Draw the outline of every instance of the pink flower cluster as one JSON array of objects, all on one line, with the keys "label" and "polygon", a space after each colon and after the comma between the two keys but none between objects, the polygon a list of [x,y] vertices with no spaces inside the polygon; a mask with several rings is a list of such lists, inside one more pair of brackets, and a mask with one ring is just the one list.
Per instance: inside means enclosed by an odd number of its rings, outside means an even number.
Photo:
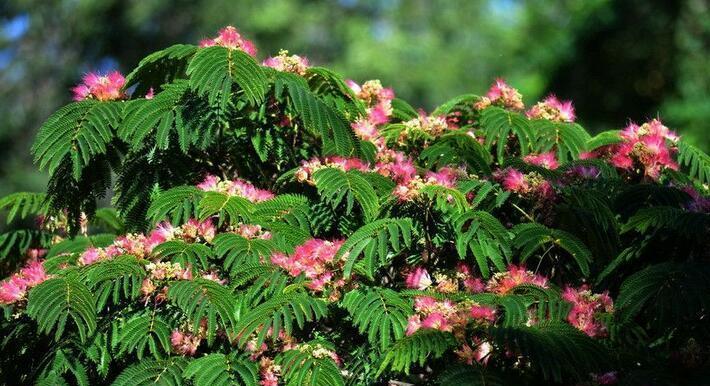
[{"label": "pink flower cluster", "polygon": [[17,302],[25,298],[27,291],[43,282],[49,278],[41,261],[37,260],[33,260],[28,263],[16,273],[1,283],[0,284],[0,304],[10,305]]},{"label": "pink flower cluster", "polygon": [[659,178],[662,171],[666,168],[677,170],[679,165],[673,160],[672,155],[677,150],[666,142],[673,144],[680,138],[656,118],[639,126],[632,123],[621,132],[622,143],[611,146],[611,163],[619,169],[631,170],[638,165],[642,166],[645,175],[655,180]]},{"label": "pink flower cluster", "polygon": [[402,152],[384,148],[379,151],[377,155],[377,161],[375,167],[375,171],[380,174],[393,180],[398,183],[406,183],[411,180],[417,175],[417,171],[413,161]]},{"label": "pink flower cluster", "polygon": [[419,296],[414,299],[414,306],[415,314],[409,316],[406,334],[411,335],[420,329],[433,329],[441,331],[455,332],[459,336],[467,324],[471,320],[475,323],[488,324],[495,321],[497,312],[495,308],[468,301],[455,303],[448,299],[440,300],[427,296]]},{"label": "pink flower cluster", "polygon": [[252,202],[261,202],[273,198],[274,194],[267,190],[257,188],[250,182],[239,178],[232,180],[221,180],[221,178],[213,175],[207,175],[203,181],[197,185],[197,188],[204,191],[215,191],[233,196],[237,196],[245,198]]},{"label": "pink flower cluster", "polygon": [[591,337],[598,337],[605,336],[607,332],[604,324],[599,321],[599,315],[613,312],[613,302],[607,292],[600,294],[594,294],[589,290],[588,286],[585,285],[577,289],[570,287],[566,287],[561,297],[572,304],[572,308],[567,317],[568,322],[575,327]]},{"label": "pink flower cluster", "polygon": [[408,288],[424,290],[436,283],[434,287],[435,291],[441,293],[454,293],[458,292],[462,289],[471,293],[480,293],[485,289],[485,285],[481,279],[472,275],[470,267],[463,263],[458,263],[455,273],[451,274],[438,272],[433,275],[436,280],[432,280],[432,278],[426,269],[422,267],[416,267],[409,272],[405,280],[405,284]]},{"label": "pink flower cluster", "polygon": [[262,65],[272,68],[282,72],[288,72],[304,76],[309,66],[309,63],[307,58],[296,55],[289,55],[288,50],[281,50],[277,56],[268,58],[262,62]]},{"label": "pink flower cluster", "polygon": [[217,37],[210,39],[203,39],[199,44],[200,47],[222,46],[231,49],[239,49],[254,57],[256,56],[256,48],[252,41],[243,38],[236,28],[232,26],[228,26],[220,30]]},{"label": "pink flower cluster", "polygon": [[528,284],[546,288],[548,287],[548,280],[544,276],[536,274],[531,271],[529,271],[522,265],[518,266],[510,264],[506,272],[501,272],[494,274],[487,284],[486,289],[491,292],[498,294],[507,294],[514,288],[519,285]]},{"label": "pink flower cluster", "polygon": [[[393,189],[393,195],[403,202],[410,202],[416,200],[419,196],[423,188],[427,186],[441,186],[447,188],[454,188],[459,179],[468,175],[464,169],[448,167],[444,167],[435,172],[431,171],[427,172],[424,178],[417,176],[402,181]],[[452,200],[454,198],[448,197]]]},{"label": "pink flower cluster", "polygon": [[358,158],[354,157],[328,156],[322,159],[315,157],[307,161],[302,161],[301,165],[295,173],[295,179],[300,182],[307,182],[312,185],[316,184],[312,179],[314,173],[319,170],[326,168],[336,168],[344,171],[355,170],[359,170],[365,172],[372,171],[368,164],[367,164]]},{"label": "pink flower cluster", "polygon": [[168,281],[175,280],[193,280],[193,275],[192,270],[189,266],[185,269],[178,263],[162,262],[158,262],[146,264],[146,268],[149,274],[143,281],[140,289],[146,304],[149,302],[150,298],[154,293],[158,292],[155,298],[155,303],[161,303],[166,300],[168,287],[167,286]]},{"label": "pink flower cluster", "polygon": [[112,244],[104,248],[89,248],[81,254],[78,260],[78,265],[89,265],[101,260],[111,259],[117,256],[127,254],[132,255],[140,259],[144,259],[149,258],[154,248],[158,245],[174,239],[181,239],[188,242],[195,242],[200,241],[211,242],[215,235],[216,230],[211,220],[199,221],[195,219],[190,219],[186,223],[179,227],[174,227],[170,224],[166,222],[162,223],[147,236],[140,234],[129,234],[117,237]]},{"label": "pink flower cluster", "polygon": [[310,289],[318,292],[325,291],[327,288],[332,290],[331,295],[337,296],[338,289],[342,287],[345,283],[342,278],[337,279],[336,276],[337,271],[341,270],[344,263],[345,257],[337,261],[334,259],[336,254],[344,242],[344,240],[329,241],[320,239],[311,239],[296,247],[293,253],[289,255],[279,252],[272,254],[271,259],[272,263],[286,270],[292,276],[298,276],[303,273],[306,278],[310,280],[306,286]]},{"label": "pink flower cluster", "polygon": [[262,386],[278,386],[281,373],[281,367],[274,363],[273,359],[266,357],[262,357],[259,362],[260,372],[260,380],[259,384]]},{"label": "pink flower cluster", "polygon": [[261,225],[241,224],[231,230],[231,231],[247,239],[256,239],[269,240],[272,236],[271,232],[262,229]]},{"label": "pink flower cluster", "polygon": [[122,89],[125,84],[125,78],[119,71],[114,71],[105,75],[91,72],[83,76],[82,82],[72,89],[74,95],[73,100],[78,101],[89,99],[95,99],[101,101],[106,101],[122,99],[126,96]]},{"label": "pink flower cluster", "polygon": [[329,358],[335,362],[339,366],[343,363],[336,352],[326,347],[319,343],[303,343],[295,347],[295,349],[309,354],[313,357],[317,359]]},{"label": "pink flower cluster", "polygon": [[525,196],[532,196],[544,199],[549,199],[554,197],[555,193],[552,184],[543,178],[540,174],[533,172],[525,174],[513,168],[510,167],[494,172],[493,177],[502,184],[504,190],[516,193]]},{"label": "pink flower cluster", "polygon": [[196,352],[202,339],[201,334],[195,334],[188,332],[183,332],[175,328],[172,333],[170,339],[172,348],[174,352],[180,355],[187,356],[193,356]]},{"label": "pink flower cluster", "polygon": [[489,106],[494,105],[513,110],[523,110],[524,106],[521,95],[518,90],[508,85],[503,78],[497,78],[485,96],[480,98],[480,100],[474,104],[474,108],[481,110]]},{"label": "pink flower cluster", "polygon": [[533,165],[544,167],[544,168],[553,170],[557,168],[559,165],[554,151],[544,153],[536,154],[531,154],[527,155],[522,159],[527,163]]},{"label": "pink flower cluster", "polygon": [[493,346],[487,341],[474,336],[473,338],[473,344],[476,348],[472,348],[467,342],[463,343],[462,347],[454,352],[458,358],[469,365],[473,365],[474,361],[486,365],[493,350]]},{"label": "pink flower cluster", "polygon": [[347,80],[346,83],[360,100],[363,101],[367,109],[367,116],[359,118],[351,124],[352,128],[359,137],[364,140],[370,141],[376,145],[380,149],[385,147],[385,143],[378,130],[377,126],[387,123],[392,115],[392,107],[391,102],[394,97],[394,91],[390,88],[384,88],[379,80],[370,80],[365,82],[361,86],[351,80]]},{"label": "pink flower cluster", "polygon": [[[445,116],[430,116],[420,109],[418,118],[414,118],[403,123],[403,128],[399,135],[398,142],[399,146],[403,146],[407,144],[411,138],[431,137],[434,138],[438,137],[447,132],[457,128],[450,125],[450,123]],[[425,140],[423,146],[428,145],[427,140]]]},{"label": "pink flower cluster", "polygon": [[557,122],[575,122],[575,111],[571,101],[560,101],[555,95],[551,95],[542,101],[536,104],[526,112],[526,116],[531,119],[544,119]]}]

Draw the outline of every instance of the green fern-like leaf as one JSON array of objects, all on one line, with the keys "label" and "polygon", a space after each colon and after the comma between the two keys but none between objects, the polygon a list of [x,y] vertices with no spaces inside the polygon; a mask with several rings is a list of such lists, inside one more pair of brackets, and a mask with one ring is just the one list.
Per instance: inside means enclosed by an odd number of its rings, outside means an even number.
[{"label": "green fern-like leaf", "polygon": [[151,87],[156,90],[162,85],[172,82],[176,79],[185,78],[188,61],[194,54],[197,50],[197,46],[184,44],[177,44],[153,53],[141,60],[136,68],[126,76],[126,89],[137,84],[134,95],[145,95]]},{"label": "green fern-like leaf", "polygon": [[54,339],[59,340],[63,335],[70,319],[77,331],[82,342],[96,329],[96,318],[95,301],[89,288],[74,275],[52,278],[40,284],[29,292],[27,311],[29,316],[36,320],[41,333],[49,333],[54,329]]},{"label": "green fern-like leaf", "polygon": [[666,262],[649,266],[628,277],[621,286],[619,295],[615,301],[618,317],[623,321],[630,321],[645,309],[649,309],[650,319],[661,325],[683,325],[687,318],[702,318],[701,310],[706,309],[709,305],[707,294],[710,289],[710,271],[706,264]]},{"label": "green fern-like leaf", "polygon": [[114,129],[121,120],[120,107],[120,102],[103,102],[92,100],[85,100],[67,105],[60,109],[47,119],[40,129],[32,149],[35,162],[39,163],[39,169],[47,168],[50,174],[54,174],[62,162],[66,161],[71,163],[72,176],[76,182],[80,180],[84,167],[88,166],[93,157],[107,153],[107,149],[114,138]]},{"label": "green fern-like leaf", "polygon": [[125,369],[113,382],[111,386],[148,386],[152,385],[167,386],[180,386],[184,385],[182,375],[189,362],[185,357],[172,357],[164,360],[144,360]]},{"label": "green fern-like leaf", "polygon": [[405,121],[416,118],[420,115],[417,110],[408,103],[402,99],[398,98],[394,98],[392,101],[392,106],[393,110],[392,117],[400,121]]},{"label": "green fern-like leaf", "polygon": [[471,106],[480,99],[480,96],[473,94],[463,94],[455,97],[447,101],[438,107],[432,112],[431,116],[447,115],[449,114],[458,108]]},{"label": "green fern-like leaf", "polygon": [[85,269],[84,276],[89,284],[89,288],[94,291],[97,300],[96,305],[97,313],[105,308],[110,298],[113,304],[118,304],[122,299],[130,300],[134,299],[139,295],[141,283],[145,276],[145,272],[142,266],[134,256],[126,255],[89,265]]},{"label": "green fern-like leaf", "polygon": [[[298,349],[294,349],[283,352],[276,357],[276,362],[281,366],[283,378],[286,386],[344,386],[345,384],[339,366],[329,357],[317,358],[307,351]],[[313,345],[317,343],[312,342],[307,345]]]},{"label": "green fern-like leaf", "polygon": [[354,323],[362,334],[366,334],[371,345],[379,345],[381,350],[385,350],[392,342],[403,338],[407,325],[408,316],[412,313],[412,305],[393,290],[382,288],[363,289],[349,291],[344,297],[341,304],[348,310]]},{"label": "green fern-like leaf", "polygon": [[456,341],[454,337],[451,333],[430,329],[422,329],[411,335],[396,341],[385,353],[378,369],[378,376],[388,369],[397,372],[404,372],[408,375],[412,365],[417,364],[423,366],[427,360],[438,358],[456,345]]},{"label": "green fern-like leaf", "polygon": [[459,386],[463,385],[472,386],[504,386],[514,384],[523,384],[522,382],[516,383],[511,383],[510,380],[496,373],[494,370],[483,367],[468,365],[457,365],[447,368],[437,379],[437,385],[444,386]]},{"label": "green fern-like leaf", "polygon": [[347,253],[348,258],[344,268],[344,276],[349,277],[356,262],[362,253],[364,255],[364,271],[368,277],[372,278],[376,269],[387,262],[390,253],[397,253],[401,250],[402,246],[409,247],[412,241],[413,225],[410,218],[387,218],[374,221],[361,227],[348,238],[338,251],[333,259],[338,260]]},{"label": "green fern-like leaf", "polygon": [[199,49],[190,62],[187,69],[191,88],[199,95],[207,95],[212,105],[220,95],[231,94],[232,84],[237,84],[251,104],[258,104],[264,101],[267,85],[267,78],[261,67],[254,59],[243,51],[216,46]]},{"label": "green fern-like leaf", "polygon": [[590,138],[589,134],[579,125],[575,123],[555,122],[547,120],[534,120],[529,122],[532,131],[535,135],[537,141],[534,147],[539,152],[545,152],[552,149],[556,151],[557,157],[562,164],[571,159],[576,159],[580,153],[585,151],[587,143]]},{"label": "green fern-like leaf", "polygon": [[521,156],[525,155],[530,151],[533,135],[528,120],[520,114],[502,109],[497,107],[488,107],[481,113],[481,127],[483,128],[485,137],[485,146],[490,149],[495,143],[498,163],[502,164],[507,154],[507,148],[509,144],[509,135],[513,134],[517,140],[517,148]]},{"label": "green fern-like leaf", "polygon": [[268,200],[260,202],[255,205],[253,214],[255,219],[266,222],[282,221],[292,226],[298,227],[309,233],[310,229],[309,217],[311,213],[310,204],[307,198],[301,195],[287,194],[282,194]]},{"label": "green fern-like leaf", "polygon": [[152,201],[148,210],[147,215],[154,223],[168,219],[171,222],[176,225],[181,224],[193,217],[197,217],[197,206],[202,197],[205,193],[193,186],[180,186],[161,192],[155,196]]},{"label": "green fern-like leaf", "polygon": [[491,169],[492,157],[488,151],[475,139],[462,130],[459,130],[447,133],[438,138],[435,142],[421,152],[420,158],[424,160],[428,168],[450,165],[458,165],[464,162],[474,170],[485,174],[491,174]]},{"label": "green fern-like leaf", "polygon": [[602,344],[567,324],[559,322],[545,322],[535,326],[497,327],[492,329],[491,333],[495,342],[502,346],[519,353],[530,360],[531,365],[538,369],[546,380],[561,382],[569,376],[577,380],[587,379],[589,373],[600,372],[610,367],[609,353]]},{"label": "green fern-like leaf", "polygon": [[171,134],[175,133],[181,150],[186,153],[192,143],[196,140],[194,131],[190,131],[183,115],[184,105],[184,99],[189,89],[188,81],[180,80],[168,85],[151,100],[137,100],[129,102],[125,112],[126,116],[118,130],[118,135],[121,139],[130,144],[132,150],[138,151],[146,147],[150,143],[154,143],[160,149],[168,149],[172,139]]},{"label": "green fern-like leaf", "polygon": [[167,322],[153,310],[135,315],[130,319],[119,324],[114,339],[113,344],[114,348],[118,347],[118,355],[135,352],[139,360],[142,360],[147,349],[152,354],[155,359],[162,359],[171,349],[170,343],[171,327]]},{"label": "green fern-like leaf", "polygon": [[109,233],[118,234],[125,234],[125,223],[116,210],[112,208],[99,208],[96,212],[91,220],[91,225],[98,227]]},{"label": "green fern-like leaf", "polygon": [[543,225],[536,223],[525,223],[517,225],[512,229],[515,236],[513,243],[515,247],[521,249],[520,260],[523,262],[536,251],[546,245],[553,244],[567,251],[575,260],[579,268],[583,275],[589,276],[589,264],[592,259],[591,253],[584,243],[575,236],[565,231],[547,228]]},{"label": "green fern-like leaf", "polygon": [[162,243],[155,247],[153,251],[154,254],[164,259],[179,263],[184,267],[192,266],[207,269],[209,265],[208,261],[213,255],[212,249],[206,245],[201,243],[190,243],[183,240],[176,239]]},{"label": "green fern-like leaf", "polygon": [[234,385],[255,386],[259,384],[259,370],[256,362],[252,361],[233,352],[229,354],[213,353],[194,360],[185,369],[183,374],[186,379],[192,379],[195,386],[230,386]]},{"label": "green fern-like leaf", "polygon": [[0,211],[7,210],[6,221],[9,225],[14,219],[24,219],[30,216],[44,215],[47,214],[48,208],[46,198],[46,194],[42,193],[26,192],[17,192],[0,198]]},{"label": "green fern-like leaf", "polygon": [[213,216],[219,216],[219,222],[220,226],[225,221],[229,224],[236,224],[239,222],[250,222],[251,214],[254,210],[254,206],[250,201],[245,198],[218,192],[211,192],[205,192],[198,206],[199,218],[205,220]]},{"label": "green fern-like leaf", "polygon": [[353,156],[359,153],[357,141],[348,122],[343,115],[313,94],[304,80],[294,74],[278,73],[276,87],[287,88],[288,94],[294,108],[308,131],[321,136],[323,155],[334,154],[348,156]]},{"label": "green fern-like leaf", "polygon": [[193,324],[196,331],[204,317],[207,321],[207,338],[210,345],[214,339],[217,328],[221,327],[230,332],[235,330],[236,320],[236,298],[228,288],[213,281],[199,278],[192,280],[182,280],[171,283],[168,292],[168,299],[179,307]]},{"label": "green fern-like leaf", "polygon": [[688,174],[691,178],[695,178],[700,184],[707,184],[710,180],[710,156],[696,147],[681,140],[678,143],[678,163],[688,169]]},{"label": "green fern-like leaf", "polygon": [[599,133],[593,137],[587,139],[586,146],[587,150],[590,151],[597,149],[604,146],[616,144],[622,141],[621,137],[619,136],[620,130],[610,130],[608,131],[604,131]]},{"label": "green fern-like leaf", "polygon": [[489,260],[500,271],[504,271],[511,255],[511,237],[503,225],[493,216],[489,213],[484,211],[469,211],[457,216],[454,220],[456,232],[456,249],[461,259],[466,259],[469,249],[474,256],[482,275],[486,278],[490,277]]},{"label": "green fern-like leaf", "polygon": [[258,263],[264,259],[268,260],[270,256],[276,249],[274,242],[270,240],[258,239],[248,239],[233,233],[223,233],[216,236],[213,241],[215,254],[219,257],[224,259],[223,268],[231,273],[233,273],[244,264],[251,264]]},{"label": "green fern-like leaf", "polygon": [[359,204],[365,217],[366,221],[371,221],[376,217],[379,210],[379,199],[374,189],[362,173],[356,170],[345,171],[335,168],[324,168],[315,172],[313,176],[315,183],[320,195],[326,200],[335,208],[344,201],[345,205],[346,214],[350,214],[354,206],[355,200]]},{"label": "green fern-like leaf", "polygon": [[238,342],[240,347],[244,347],[253,333],[259,331],[256,343],[259,347],[266,337],[271,326],[271,336],[277,338],[279,333],[283,330],[290,335],[294,330],[294,321],[298,328],[303,328],[306,322],[318,320],[327,314],[326,304],[323,300],[314,298],[306,293],[299,291],[293,291],[275,295],[264,302],[243,312],[235,329],[239,338]]},{"label": "green fern-like leaf", "polygon": [[625,233],[633,230],[642,234],[649,233],[650,230],[657,230],[661,229],[674,232],[683,236],[698,240],[703,238],[710,228],[710,216],[704,213],[689,212],[678,208],[666,206],[657,206],[655,207],[645,208],[641,209],[633,215],[621,229],[621,233]]}]

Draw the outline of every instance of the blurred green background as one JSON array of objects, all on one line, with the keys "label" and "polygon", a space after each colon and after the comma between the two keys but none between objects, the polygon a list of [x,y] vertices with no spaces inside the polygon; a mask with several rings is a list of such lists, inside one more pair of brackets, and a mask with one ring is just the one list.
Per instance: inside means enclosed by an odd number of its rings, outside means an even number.
[{"label": "blurred green background", "polygon": [[306,56],[316,65],[326,65],[357,81],[376,78],[395,89],[397,95],[428,110],[449,98],[465,92],[483,93],[494,78],[501,75],[522,91],[527,105],[551,92],[574,101],[582,125],[593,131],[623,127],[629,120],[640,121],[657,116],[705,151],[710,148],[710,139],[706,132],[710,118],[710,7],[706,0],[665,1],[643,0],[614,1],[604,0],[459,0],[333,0],[329,1],[279,0],[1,0],[0,11],[0,195],[17,190],[42,191],[47,177],[34,169],[29,151],[37,127],[57,108],[71,100],[70,89],[86,71],[118,69],[127,74],[144,55],[175,43],[192,42],[215,35],[218,29],[231,23],[257,44],[260,59],[278,52],[281,47]]}]

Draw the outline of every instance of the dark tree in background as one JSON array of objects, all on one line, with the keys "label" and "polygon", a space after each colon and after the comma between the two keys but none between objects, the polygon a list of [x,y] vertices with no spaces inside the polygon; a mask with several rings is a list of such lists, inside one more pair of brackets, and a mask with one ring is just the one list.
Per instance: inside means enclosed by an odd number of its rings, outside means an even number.
[{"label": "dark tree in background", "polygon": [[618,126],[628,119],[639,121],[658,116],[667,120],[702,147],[707,148],[710,140],[704,131],[710,111],[710,105],[707,99],[710,81],[707,69],[710,37],[707,3],[700,1],[675,2],[671,1],[634,1],[617,2],[593,16],[594,22],[577,36],[571,60],[560,65],[551,78],[548,88],[574,100],[579,114],[586,117],[588,125],[599,129],[611,126]]},{"label": "dark tree in background", "polygon": [[561,2],[500,0],[451,1],[441,0],[386,1],[362,0],[316,1],[294,0],[235,1],[227,0],[151,0],[132,2],[114,0],[80,1],[9,0],[0,2],[0,157],[0,195],[17,190],[42,190],[47,177],[35,171],[28,150],[39,124],[55,109],[70,99],[69,89],[87,70],[132,69],[145,54],[177,42],[196,42],[226,24],[234,24],[260,46],[259,58],[266,58],[285,46],[310,58],[313,63],[325,64],[358,81],[375,76],[414,104],[429,109],[454,95],[484,89],[496,75],[504,77],[521,89],[529,104],[549,91],[573,100],[587,127],[598,130],[622,127],[628,119],[639,121],[660,115],[667,123],[705,150],[710,146],[705,124],[710,118],[710,81],[707,69],[710,62],[710,13],[705,0],[651,1],[566,0]]}]

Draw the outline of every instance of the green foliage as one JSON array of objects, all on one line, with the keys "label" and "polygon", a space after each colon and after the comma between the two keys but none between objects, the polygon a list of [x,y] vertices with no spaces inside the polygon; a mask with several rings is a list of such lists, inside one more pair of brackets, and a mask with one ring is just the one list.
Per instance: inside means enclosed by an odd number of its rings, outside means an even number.
[{"label": "green foliage", "polygon": [[180,224],[184,223],[190,218],[196,216],[197,212],[196,208],[199,200],[201,199],[204,193],[200,190],[193,186],[179,186],[159,193],[156,198],[152,201],[149,208],[147,217],[154,223],[168,219],[172,224]]},{"label": "green foliage", "polygon": [[241,220],[245,222],[249,222],[250,214],[253,210],[253,206],[251,202],[244,198],[217,192],[205,192],[198,206],[198,217],[202,220],[219,215],[220,222],[225,221],[228,223],[235,224]]},{"label": "green foliage", "polygon": [[635,317],[644,310],[648,312],[655,325],[679,325],[684,321],[689,324],[688,318],[692,319],[697,310],[702,309],[708,306],[707,294],[710,287],[710,272],[705,265],[694,263],[679,263],[667,262],[649,266],[629,276],[622,284],[616,304],[619,310],[619,319],[627,321]]},{"label": "green foliage", "polygon": [[[286,385],[291,386],[301,385],[322,386],[344,386],[345,384],[338,365],[330,357],[319,358],[313,357],[310,353],[296,349],[286,351],[277,356],[276,361],[281,365],[283,377]],[[318,343],[310,342],[307,346],[318,345],[323,343]]]},{"label": "green foliage", "polygon": [[218,98],[229,98],[232,91],[232,85],[237,84],[251,104],[257,104],[263,101],[265,97],[267,78],[262,69],[254,59],[243,51],[216,46],[199,49],[190,62],[186,71],[190,79],[190,88],[200,95],[208,96],[210,104],[216,104]]},{"label": "green foliage", "polygon": [[[306,129],[312,133],[319,133],[323,144],[323,154],[356,155],[358,148],[357,143],[345,117],[339,112],[314,95],[301,78],[287,74],[279,74],[275,88],[286,88],[291,102],[302,121]],[[277,91],[277,95],[281,93]]]},{"label": "green foliage", "polygon": [[700,184],[707,184],[710,180],[710,156],[696,147],[681,140],[678,143],[678,164],[685,166],[688,170],[688,174],[691,178],[695,178]]},{"label": "green foliage", "polygon": [[145,351],[149,350],[152,355],[157,359],[163,358],[165,354],[170,352],[170,341],[171,327],[163,318],[154,311],[134,315],[131,319],[121,322],[118,326],[114,342],[114,346],[118,345],[118,355],[135,352],[139,360],[143,359]]},{"label": "green foliage", "polygon": [[114,130],[120,116],[120,108],[118,103],[90,101],[82,101],[70,104],[60,109],[47,120],[40,129],[35,144],[32,149],[35,159],[41,169],[47,168],[50,174],[54,174],[62,163],[67,162],[71,164],[71,175],[77,182],[81,178],[83,169],[90,164],[92,158],[106,153],[114,137]]},{"label": "green foliage", "polygon": [[139,95],[145,95],[151,87],[156,89],[161,86],[174,80],[186,77],[185,71],[187,67],[188,59],[192,57],[197,50],[197,46],[184,44],[177,44],[161,50],[154,52],[141,60],[133,71],[126,76],[126,86],[130,87],[137,84],[135,92]]},{"label": "green foliage", "polygon": [[239,268],[246,264],[257,264],[263,259],[267,259],[277,248],[271,240],[255,239],[248,239],[240,235],[229,233],[217,235],[213,241],[215,254],[223,259],[223,266],[228,272],[233,273]]},{"label": "green foliage", "polygon": [[463,213],[455,218],[456,239],[455,243],[458,254],[461,259],[466,259],[469,249],[474,256],[483,277],[487,279],[490,275],[488,260],[500,271],[504,271],[511,255],[511,238],[509,233],[497,219],[489,213],[484,211],[469,211]]},{"label": "green foliage", "polygon": [[144,360],[133,365],[125,369],[114,381],[111,386],[131,386],[135,385],[144,386],[150,385],[173,386],[180,386],[184,384],[182,374],[188,364],[188,360],[182,357],[173,357],[163,360]]},{"label": "green foliage", "polygon": [[199,134],[196,128],[191,128],[185,113],[183,105],[189,86],[187,81],[181,80],[165,86],[153,99],[137,100],[131,101],[125,109],[125,116],[121,125],[118,129],[118,136],[130,145],[131,149],[135,151],[140,151],[150,144],[154,144],[158,148],[164,150],[168,148],[175,135],[180,148],[183,152],[187,152],[191,145],[196,141]]},{"label": "green foliage", "polygon": [[587,144],[590,140],[590,136],[579,124],[573,123],[554,122],[547,120],[532,120],[530,124],[531,129],[537,137],[537,141],[534,147],[538,152],[545,152],[555,148],[557,157],[561,163],[566,162],[571,159],[576,159],[580,153],[586,150]]},{"label": "green foliage", "polygon": [[447,165],[455,165],[463,163],[469,166],[474,170],[487,174],[491,173],[490,165],[492,162],[492,158],[490,154],[477,140],[461,130],[457,130],[443,135],[437,139],[434,143],[421,152],[420,158],[424,160],[427,167],[431,169]]},{"label": "green foliage", "polygon": [[455,345],[455,339],[451,333],[434,330],[423,330],[411,335],[397,341],[385,352],[381,363],[378,370],[379,375],[387,370],[409,374],[412,365],[417,364],[421,366],[424,365],[427,359],[438,358]]},{"label": "green foliage", "polygon": [[46,195],[42,193],[24,192],[17,192],[4,197],[0,198],[0,211],[7,210],[6,221],[9,225],[14,219],[24,219],[31,215],[33,216],[44,215],[48,212]]},{"label": "green foliage", "polygon": [[[503,163],[508,145],[517,149],[517,153],[521,156],[525,155],[529,152],[532,145],[532,130],[528,121],[523,115],[496,107],[488,107],[481,113],[481,126],[484,130],[485,142],[485,146],[490,150],[495,144],[495,153],[499,164]],[[517,144],[509,143],[509,135],[513,134]]]},{"label": "green foliage", "polygon": [[122,300],[129,299],[135,299],[139,293],[141,282],[145,275],[144,269],[134,256],[126,255],[110,260],[101,262],[88,266],[83,273],[96,300],[97,313],[105,308],[110,300],[112,304],[119,304]]},{"label": "green foliage", "polygon": [[213,341],[218,326],[228,331],[235,331],[237,320],[234,294],[226,287],[214,281],[203,279],[177,281],[171,285],[168,294],[168,299],[180,308],[183,313],[192,324],[195,330],[199,329],[204,318],[207,323],[207,337],[209,343]]},{"label": "green foliage", "polygon": [[371,221],[376,217],[379,210],[379,200],[375,190],[362,173],[356,170],[345,171],[335,168],[326,168],[316,171],[313,177],[320,195],[335,208],[345,202],[344,206],[346,214],[350,214],[356,201],[359,205],[366,220]]},{"label": "green foliage", "polygon": [[[357,94],[337,73],[319,66],[293,72],[264,66],[245,52],[217,40],[215,46],[176,45],[146,57],[130,75],[119,99],[105,102],[93,96],[60,109],[42,126],[33,150],[38,165],[52,174],[46,194],[19,193],[0,199],[7,223],[0,238],[0,266],[10,277],[1,283],[0,384],[69,384],[258,385],[274,375],[285,385],[438,384],[587,384],[606,372],[659,384],[655,369],[684,368],[678,383],[700,378],[697,363],[706,363],[709,271],[707,265],[708,203],[708,155],[684,142],[678,142],[679,171],[666,166],[657,177],[639,157],[646,144],[633,151],[633,169],[616,168],[610,160],[621,138],[617,130],[590,136],[579,124],[529,118],[521,109],[505,109],[500,101],[480,110],[477,95],[467,94],[448,100],[428,117],[375,82],[367,82]],[[526,154],[553,153],[559,167],[532,164]],[[117,209],[98,207],[110,199]],[[595,159],[578,159],[593,150]],[[406,122],[421,119],[421,128]]]},{"label": "green foliage", "polygon": [[50,334],[54,329],[54,339],[59,340],[63,335],[68,325],[67,322],[71,321],[77,332],[81,341],[85,341],[93,332],[96,328],[96,310],[95,301],[89,288],[74,275],[49,279],[31,290],[28,299],[27,312],[30,317],[38,322],[39,332]]},{"label": "green foliage", "polygon": [[[521,262],[525,262],[533,253],[549,244],[548,250],[556,246],[565,250],[572,256],[583,275],[589,275],[589,265],[592,259],[591,251],[575,236],[568,232],[561,230],[548,228],[543,225],[535,223],[526,223],[517,225],[512,229],[516,236],[513,242],[514,246],[521,250],[520,255]],[[544,252],[540,259],[544,258],[545,254]]]},{"label": "green foliage", "polygon": [[267,336],[271,327],[271,336],[276,338],[282,330],[291,335],[294,330],[294,323],[300,329],[304,328],[306,322],[316,321],[328,314],[324,300],[314,298],[301,291],[292,289],[275,295],[266,301],[252,308],[244,310],[234,330],[237,332],[239,346],[243,347],[248,341],[251,334],[258,331],[258,335],[256,343],[258,348]]},{"label": "green foliage", "polygon": [[566,324],[550,322],[531,327],[523,326],[496,329],[492,333],[496,342],[515,351],[529,358],[532,365],[539,369],[545,379],[560,382],[566,374],[578,379],[583,379],[591,372],[598,372],[606,369],[609,363],[609,354],[603,345],[570,326]]},{"label": "green foliage", "polygon": [[394,291],[384,288],[373,288],[367,291],[359,290],[354,290],[347,293],[341,303],[348,311],[353,319],[353,324],[357,326],[361,334],[367,334],[368,341],[374,346],[379,345],[381,350],[385,350],[392,342],[403,338],[407,323],[407,319],[411,311],[411,304]]},{"label": "green foliage", "polygon": [[226,386],[237,385],[254,386],[258,384],[258,368],[256,363],[233,353],[227,355],[216,353],[206,355],[191,362],[185,369],[183,374],[185,378],[193,380],[196,386]]},{"label": "green foliage", "polygon": [[335,259],[348,255],[344,270],[345,277],[349,276],[359,257],[363,254],[364,259],[361,270],[372,279],[376,267],[386,265],[391,253],[398,253],[402,246],[409,247],[412,241],[413,226],[411,220],[407,218],[400,219],[394,218],[387,218],[374,221],[356,230],[345,242],[336,254]]}]

